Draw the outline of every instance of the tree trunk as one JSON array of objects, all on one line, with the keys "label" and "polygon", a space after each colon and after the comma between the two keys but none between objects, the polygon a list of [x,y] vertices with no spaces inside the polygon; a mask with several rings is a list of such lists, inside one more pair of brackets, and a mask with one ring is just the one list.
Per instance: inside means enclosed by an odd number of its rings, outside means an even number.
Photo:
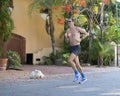
[{"label": "tree trunk", "polygon": [[104,2],[102,2],[101,13],[100,20],[100,24],[101,28],[100,26],[101,31],[100,29],[101,33],[101,41],[103,45],[104,40],[103,29],[103,25],[104,13],[104,4],[105,6]]},{"label": "tree trunk", "polygon": [[92,33],[93,25],[93,21],[91,16],[92,16],[91,14],[90,19],[90,26],[89,39],[89,55],[88,62],[91,62],[89,58],[90,58],[90,50],[93,39]]},{"label": "tree trunk", "polygon": [[102,56],[99,55],[98,58],[98,67],[102,67],[103,65],[103,60]]},{"label": "tree trunk", "polygon": [[[100,20],[100,24],[101,28],[100,26],[101,36],[101,42],[103,45],[104,41],[104,37],[103,33],[104,35],[103,30],[103,25],[104,13],[104,7],[105,5],[103,0],[102,2],[101,13]],[[98,66],[103,66],[103,60],[102,56],[98,56]]]},{"label": "tree trunk", "polygon": [[103,57],[101,55],[100,60],[100,67],[104,66],[103,65]]},{"label": "tree trunk", "polygon": [[50,30],[50,34],[52,45],[53,54],[56,55],[55,40],[54,37],[54,26],[52,16],[52,9],[49,9],[49,18]]}]

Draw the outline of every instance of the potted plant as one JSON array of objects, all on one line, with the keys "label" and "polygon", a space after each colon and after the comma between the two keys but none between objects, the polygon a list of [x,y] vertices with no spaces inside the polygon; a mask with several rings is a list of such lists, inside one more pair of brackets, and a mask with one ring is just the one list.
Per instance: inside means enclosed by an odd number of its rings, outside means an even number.
[{"label": "potted plant", "polygon": [[0,70],[5,70],[6,68],[6,63],[7,65],[6,61],[7,63],[6,52],[7,42],[10,38],[12,33],[13,27],[14,29],[14,24],[12,19],[11,16],[11,9],[10,8],[11,0],[0,0]]},{"label": "potted plant", "polygon": [[12,68],[13,69],[19,69],[22,65],[21,64],[20,55],[15,51],[8,51],[7,54],[8,61],[7,68],[8,69]]},{"label": "potted plant", "polygon": [[51,53],[50,56],[50,58],[54,64],[59,65],[63,64],[62,63],[62,52],[57,50],[56,51],[56,55],[53,54],[55,53]]}]

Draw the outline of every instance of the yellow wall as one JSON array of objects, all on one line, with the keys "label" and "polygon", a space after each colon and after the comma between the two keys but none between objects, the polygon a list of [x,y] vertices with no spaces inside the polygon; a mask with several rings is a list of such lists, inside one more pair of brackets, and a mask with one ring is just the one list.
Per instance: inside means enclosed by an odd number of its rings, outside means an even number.
[{"label": "yellow wall", "polygon": [[[29,8],[28,8],[31,1],[32,0],[13,0],[14,4],[14,9],[12,15],[14,21],[15,27],[15,28],[13,32],[22,36],[26,38],[26,53],[31,53],[36,51],[42,48],[52,47],[51,46],[51,41],[50,36],[46,33],[45,28],[45,21],[41,18],[40,14],[35,14],[31,16],[30,16],[29,12]],[[56,18],[54,18],[55,32],[55,36],[56,46],[59,46],[61,41],[63,40],[59,38],[59,36],[63,30],[63,26],[58,24],[56,20]]]}]

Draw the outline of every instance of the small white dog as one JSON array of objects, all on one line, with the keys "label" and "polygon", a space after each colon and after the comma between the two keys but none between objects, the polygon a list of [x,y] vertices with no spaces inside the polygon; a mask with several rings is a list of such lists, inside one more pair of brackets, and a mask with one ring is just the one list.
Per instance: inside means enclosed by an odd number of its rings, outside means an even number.
[{"label": "small white dog", "polygon": [[34,70],[36,71],[32,71],[32,73],[30,75],[30,79],[37,79],[45,77],[44,76],[44,74],[39,70]]}]

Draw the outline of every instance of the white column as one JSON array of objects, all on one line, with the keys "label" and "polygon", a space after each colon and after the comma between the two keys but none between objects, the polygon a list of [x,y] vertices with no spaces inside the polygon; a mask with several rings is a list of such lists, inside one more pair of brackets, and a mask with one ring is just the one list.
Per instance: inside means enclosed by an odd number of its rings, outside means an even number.
[{"label": "white column", "polygon": [[117,45],[114,45],[114,49],[115,53],[114,51],[115,55],[114,53],[115,56],[114,61],[114,65],[117,66]]}]

